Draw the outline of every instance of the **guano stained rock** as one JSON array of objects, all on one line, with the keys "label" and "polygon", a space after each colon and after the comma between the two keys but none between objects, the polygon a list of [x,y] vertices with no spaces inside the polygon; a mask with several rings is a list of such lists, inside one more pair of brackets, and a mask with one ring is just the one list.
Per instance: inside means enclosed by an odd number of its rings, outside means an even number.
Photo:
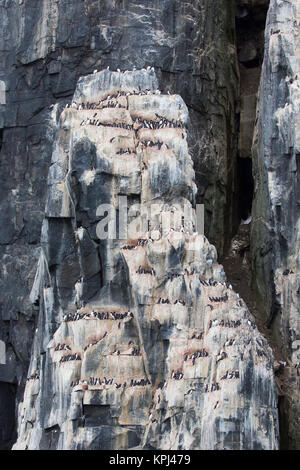
[{"label": "guano stained rock", "polygon": [[[78,82],[71,106],[64,109],[58,121],[48,181],[45,215],[42,229],[41,252],[30,300],[39,306],[39,317],[23,403],[19,407],[18,439],[14,449],[278,449],[277,398],[275,388],[272,353],[266,341],[258,331],[254,319],[243,300],[228,286],[223,268],[218,262],[216,250],[203,235],[196,232],[194,169],[187,145],[188,113],[186,105],[180,96],[159,93],[156,74],[150,68],[123,73],[105,70],[82,78]],[[109,204],[120,214],[125,195],[129,206],[139,205],[140,213],[128,213],[128,238],[99,239],[100,205]]]},{"label": "guano stained rock", "polygon": [[[106,68],[126,70],[154,65],[162,91],[180,94],[188,107],[192,125],[189,144],[195,167],[198,203],[206,203],[206,235],[216,246],[221,256],[229,242],[236,223],[235,188],[236,122],[235,108],[238,92],[238,75],[235,42],[234,0],[186,0],[157,0],[150,2],[146,0],[0,0],[0,221],[0,339],[5,342],[8,360],[6,367],[0,365],[0,385],[3,389],[2,396],[10,403],[9,390],[14,389],[16,405],[22,400],[39,306],[30,304],[29,296],[40,251],[40,235],[44,214],[48,172],[51,160],[54,135],[53,119],[72,98],[79,77]],[[0,432],[0,448],[11,448],[15,438],[13,433],[7,432],[4,424],[2,441]],[[14,430],[15,414],[12,410],[9,427]]]}]

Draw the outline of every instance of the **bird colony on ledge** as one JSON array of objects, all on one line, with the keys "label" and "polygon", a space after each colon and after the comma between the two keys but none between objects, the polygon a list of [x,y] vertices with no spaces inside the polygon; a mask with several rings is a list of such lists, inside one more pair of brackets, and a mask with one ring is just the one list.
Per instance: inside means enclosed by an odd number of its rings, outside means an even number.
[{"label": "bird colony on ledge", "polygon": [[[257,329],[254,319],[243,300],[228,285],[223,268],[218,262],[216,250],[203,235],[195,232],[195,187],[193,166],[187,143],[188,113],[186,105],[180,96],[160,93],[154,69],[123,72],[105,70],[80,78],[71,105],[60,111],[56,104],[51,115],[57,128],[48,180],[48,192],[41,241],[41,253],[31,297],[40,310],[24,398],[19,410],[18,439],[14,449],[278,449],[277,401],[271,349]],[[119,196],[126,196],[129,205],[140,204],[141,214],[155,204],[146,230],[142,231],[142,214],[127,220],[139,230],[139,237],[100,239],[97,235],[97,206],[110,203],[119,213]],[[168,231],[165,227],[165,221],[171,218],[174,223]]]}]

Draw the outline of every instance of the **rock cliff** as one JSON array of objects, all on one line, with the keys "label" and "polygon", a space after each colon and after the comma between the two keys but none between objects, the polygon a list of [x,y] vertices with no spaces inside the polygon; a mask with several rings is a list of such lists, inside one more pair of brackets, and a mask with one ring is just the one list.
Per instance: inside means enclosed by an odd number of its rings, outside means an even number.
[{"label": "rock cliff", "polygon": [[[131,0],[40,0],[0,0],[0,364],[0,448],[45,449],[255,449],[300,448],[299,399],[300,362],[299,299],[299,5],[297,0],[156,0],[152,2]],[[195,211],[197,202],[205,205],[204,235]],[[109,222],[110,238],[103,234],[105,222]]]},{"label": "rock cliff", "polygon": [[[119,449],[142,448],[175,449],[276,449],[278,445],[276,396],[271,349],[257,330],[254,319],[243,302],[227,283],[222,266],[217,262],[216,251],[204,236],[195,231],[196,219],[193,206],[196,191],[192,162],[187,145],[188,111],[179,95],[163,95],[157,88],[155,73],[150,69],[142,71],[116,72],[105,71],[80,79],[71,106],[61,112],[49,174],[45,218],[42,229],[42,249],[31,297],[33,302],[40,305],[39,319],[23,402],[20,406],[17,448],[40,449]],[[114,229],[115,216],[103,221],[104,209],[124,216],[123,198],[128,201],[128,235]],[[98,238],[105,223],[111,224],[107,239]],[[135,218],[132,208],[139,211]]]},{"label": "rock cliff", "polygon": [[[206,233],[221,254],[229,243],[236,221],[235,196],[235,149],[237,145],[235,104],[238,94],[238,76],[234,30],[234,0],[206,1],[154,0],[150,6],[148,1],[116,0],[110,1],[82,0],[71,2],[67,0],[0,0],[0,149],[1,153],[0,218],[0,244],[1,274],[0,278],[1,312],[0,324],[1,340],[5,341],[7,362],[4,368],[0,363],[0,388],[8,403],[14,393],[18,402],[22,399],[30,358],[32,342],[39,310],[31,304],[29,297],[39,256],[40,235],[46,199],[46,182],[51,159],[54,134],[52,113],[59,113],[72,98],[78,78],[109,66],[113,71],[154,66],[162,90],[180,94],[189,108],[191,124],[190,145],[196,176],[198,202],[205,202],[206,214]],[[9,446],[15,438],[12,434],[14,417],[12,412],[1,445]],[[50,107],[57,104],[55,111]]]},{"label": "rock cliff", "polygon": [[284,370],[280,406],[283,430],[282,437],[284,447],[299,449],[300,441],[299,413],[300,353],[300,327],[299,320],[300,296],[299,257],[300,239],[299,224],[300,206],[299,192],[300,108],[300,7],[299,2],[274,0],[270,5],[266,28],[265,55],[260,87],[257,121],[254,138],[253,154],[255,189],[251,242],[254,282],[266,320],[287,364]]}]

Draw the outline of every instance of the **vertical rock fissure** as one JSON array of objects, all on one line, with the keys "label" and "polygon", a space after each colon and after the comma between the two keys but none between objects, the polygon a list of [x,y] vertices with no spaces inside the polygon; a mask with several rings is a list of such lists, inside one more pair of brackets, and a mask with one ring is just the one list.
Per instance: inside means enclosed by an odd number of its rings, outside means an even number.
[{"label": "vertical rock fissure", "polygon": [[237,184],[238,192],[238,216],[239,220],[247,220],[251,215],[252,205],[254,190],[254,182],[252,172],[252,159],[248,157],[246,158],[242,158],[238,156],[237,159],[237,176],[238,186]]},{"label": "vertical rock fissure", "polygon": [[238,201],[237,214],[239,221],[247,219],[251,214],[254,185],[252,173],[252,145],[256,113],[256,108],[264,51],[264,32],[269,0],[261,1],[237,0],[236,5],[236,45],[240,76],[239,87],[239,105],[238,114],[239,118],[238,141],[237,166],[236,179],[237,177],[237,197]]},{"label": "vertical rock fissure", "polygon": [[236,19],[236,51],[238,59],[239,73],[239,81],[237,94],[239,98],[239,103],[236,111],[237,123],[237,152],[235,169],[235,198],[232,202],[233,206],[231,211],[235,214],[232,230],[234,235],[222,261],[227,275],[234,288],[242,295],[254,315],[260,317],[254,293],[251,286],[250,234],[252,205],[254,194],[254,180],[252,172],[252,145],[254,133],[258,92],[264,52],[264,31],[269,0],[262,1],[248,0],[237,0],[235,13]]},{"label": "vertical rock fissure", "polygon": [[[236,196],[237,204],[232,210],[236,209],[237,230],[231,241],[230,247],[222,261],[228,279],[232,284],[233,288],[242,296],[255,318],[259,330],[267,340],[276,360],[275,369],[278,397],[278,414],[281,437],[280,447],[287,448],[286,438],[282,436],[285,432],[288,420],[286,407],[282,393],[285,377],[283,365],[286,361],[285,349],[280,338],[273,336],[272,327],[281,309],[274,283],[272,289],[272,300],[269,317],[265,317],[264,312],[253,285],[253,280],[256,273],[252,270],[250,237],[252,217],[252,207],[254,196],[254,189],[258,175],[253,171],[252,158],[252,147],[254,139],[259,92],[259,88],[264,56],[264,39],[267,14],[270,1],[242,0],[236,0],[236,45],[240,75],[239,86],[239,106],[237,110],[238,126],[238,147],[236,169]],[[261,246],[262,256],[271,248],[267,246]],[[270,277],[274,277],[271,271]]]},{"label": "vertical rock fissure", "polygon": [[[290,242],[286,229],[289,225],[297,232],[296,210],[291,207],[286,211],[285,200],[293,204],[294,183],[284,174],[297,175],[297,163],[287,163],[283,169],[283,162],[287,155],[296,162],[296,138],[292,142],[292,130],[287,130],[287,123],[293,129],[293,123],[288,114],[296,99],[290,89],[297,90],[297,75],[293,74],[296,57],[296,41],[293,35],[297,28],[297,22],[288,27],[281,18],[296,18],[298,10],[294,1],[286,2],[283,7],[281,2],[273,1],[237,0],[236,15],[237,50],[240,72],[240,120],[238,142],[237,175],[238,219],[246,220],[252,214],[249,224],[241,225],[232,241],[230,252],[223,263],[227,274],[234,287],[243,297],[256,319],[258,327],[272,348],[275,359],[275,370],[278,398],[278,411],[280,442],[280,449],[296,448],[299,437],[295,418],[297,406],[293,398],[299,373],[298,334],[293,310],[297,304],[297,288],[295,263],[293,256],[295,242]],[[265,25],[269,3],[270,7],[267,25]],[[255,199],[251,210],[255,186]],[[285,194],[281,193],[286,182]],[[252,179],[252,154],[253,158],[253,175]],[[261,90],[258,95],[259,81]],[[285,46],[289,40],[289,49]]]}]

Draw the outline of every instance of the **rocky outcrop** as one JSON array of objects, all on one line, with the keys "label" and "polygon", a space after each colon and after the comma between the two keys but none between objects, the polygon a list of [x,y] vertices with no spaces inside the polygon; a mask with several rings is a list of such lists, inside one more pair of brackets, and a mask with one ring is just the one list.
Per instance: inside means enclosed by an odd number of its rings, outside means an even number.
[{"label": "rocky outcrop", "polygon": [[[197,200],[206,204],[206,230],[210,240],[215,243],[220,254],[229,243],[235,218],[234,187],[236,135],[235,105],[238,79],[234,32],[234,0],[198,1],[163,0],[152,2],[131,0],[103,2],[88,0],[71,2],[67,0],[0,0],[0,149],[1,153],[0,218],[0,242],[1,274],[0,278],[1,318],[0,322],[1,339],[5,341],[8,360],[6,371],[0,374],[0,381],[17,387],[17,401],[21,399],[30,359],[30,348],[36,324],[38,309],[29,302],[29,293],[34,280],[35,268],[38,259],[40,234],[45,204],[47,175],[51,159],[53,138],[52,113],[59,112],[66,103],[70,101],[79,77],[107,67],[124,70],[154,65],[162,90],[180,94],[188,106],[191,120],[190,147],[194,162],[198,189]],[[60,105],[54,110],[49,107],[56,104]]]},{"label": "rocky outcrop", "polygon": [[[188,111],[180,95],[160,94],[154,70],[123,72],[104,71],[79,79],[71,106],[64,109],[58,122],[48,181],[47,199],[42,232],[42,247],[31,298],[39,308],[39,319],[23,402],[19,408],[18,449],[276,449],[278,445],[277,401],[274,382],[272,353],[245,304],[227,283],[223,268],[217,261],[216,249],[196,229],[194,171],[187,144]],[[128,232],[123,230],[124,204],[125,198],[128,204]],[[110,232],[103,230],[108,223]],[[110,217],[101,218],[108,212]]]},{"label": "rocky outcrop", "polygon": [[[18,448],[153,448],[277,448],[277,424],[271,353],[264,339],[247,322],[254,322],[243,301],[230,290],[213,248],[202,234],[194,235],[194,202],[205,203],[205,235],[216,247],[235,290],[242,295],[276,354],[275,371],[279,394],[281,448],[299,448],[299,265],[298,194],[299,126],[299,8],[296,0],[271,0],[266,32],[263,27],[269,0],[247,0],[193,1],[165,0],[149,2],[131,0],[104,2],[55,0],[0,0],[0,259],[0,395],[0,448],[10,448],[16,438],[14,405],[21,401]],[[109,203],[118,210],[126,195],[129,206],[142,203],[143,216],[155,197],[158,205],[139,237],[130,234],[121,240],[101,240],[96,232],[101,216],[96,207]],[[164,225],[173,209],[177,225],[176,213],[187,223],[187,232],[167,232]],[[254,129],[253,159],[255,188],[250,244],[248,222],[237,230],[240,219],[248,219],[253,193],[251,147]],[[156,71],[112,75],[92,74],[94,69],[131,70],[154,65]],[[72,99],[78,102],[101,101],[101,110],[69,108]],[[153,112],[163,117],[163,128],[150,128],[141,123],[158,119]],[[248,285],[250,259],[257,300]],[[116,140],[106,142],[109,131],[122,134]],[[107,99],[110,86],[122,95]],[[257,93],[263,55],[264,60],[259,97]],[[125,388],[118,375],[131,377]],[[91,124],[85,119],[100,120],[105,126]],[[137,95],[136,89],[152,91],[149,95]],[[161,266],[172,276],[165,280]],[[157,79],[163,92],[156,95]],[[129,223],[134,222],[136,213],[129,215]],[[125,137],[132,143],[120,146]],[[94,97],[90,86],[97,83]]]},{"label": "rocky outcrop", "polygon": [[253,281],[261,303],[261,308],[276,341],[286,359],[287,365],[284,370],[281,405],[282,423],[282,446],[298,449],[300,445],[299,406],[300,361],[299,290],[300,286],[299,261],[299,203],[300,129],[299,125],[300,109],[300,86],[299,77],[300,55],[299,30],[300,10],[299,3],[295,0],[286,1],[272,0],[267,18],[264,64],[260,87],[260,94],[253,152],[255,189],[251,242],[253,266]]}]

